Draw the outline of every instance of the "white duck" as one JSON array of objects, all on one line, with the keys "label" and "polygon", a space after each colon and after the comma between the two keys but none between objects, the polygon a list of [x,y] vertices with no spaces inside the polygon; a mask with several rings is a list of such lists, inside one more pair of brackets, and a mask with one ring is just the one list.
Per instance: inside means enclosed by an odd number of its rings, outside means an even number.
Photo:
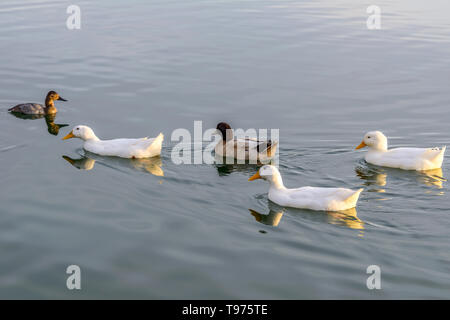
[{"label": "white duck", "polygon": [[216,128],[222,138],[215,147],[215,153],[220,156],[234,158],[238,160],[267,161],[271,159],[275,156],[278,143],[278,141],[266,140],[259,140],[251,138],[235,138],[233,131],[230,125],[224,122],[220,122]]},{"label": "white duck", "polygon": [[373,131],[366,133],[361,144],[355,148],[358,149],[368,146],[369,150],[365,156],[365,160],[369,163],[376,165],[407,170],[414,170],[421,171],[441,168],[446,148],[446,146],[439,148],[397,148],[388,150],[388,145],[386,136],[381,131]]},{"label": "white duck", "polygon": [[79,138],[85,141],[83,147],[86,150],[90,152],[105,156],[115,156],[125,158],[148,158],[160,155],[164,136],[161,132],[156,138],[148,138],[148,137],[136,139],[123,139],[101,140],[96,136],[91,128],[83,125],[78,125],[67,135],[62,140],[73,138]]},{"label": "white duck", "polygon": [[268,199],[279,205],[287,207],[299,208],[323,211],[344,211],[356,207],[359,196],[363,189],[354,190],[341,188],[304,187],[293,189],[289,189],[284,186],[279,170],[275,167],[271,165],[265,165],[260,168],[258,172],[248,180],[251,181],[258,179],[263,179],[269,182],[270,186],[268,194]]}]

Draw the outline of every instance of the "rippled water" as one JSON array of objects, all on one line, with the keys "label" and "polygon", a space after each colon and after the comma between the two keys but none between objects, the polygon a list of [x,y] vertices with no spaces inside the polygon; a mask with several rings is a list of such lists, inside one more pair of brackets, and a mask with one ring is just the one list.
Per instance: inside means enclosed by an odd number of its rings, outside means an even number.
[{"label": "rippled water", "polygon": [[[66,23],[68,2],[55,0],[17,1],[5,0],[0,3],[0,166],[0,254],[0,298],[448,298],[450,293],[449,185],[445,178],[450,176],[448,157],[444,161],[442,172],[420,173],[374,167],[362,161],[363,153],[353,150],[367,130],[380,129],[389,137],[391,146],[437,146],[449,144],[450,19],[448,1],[376,1],[382,10],[382,30],[366,29],[367,8],[372,2],[318,0],[312,1],[196,1],[192,0],[158,1],[76,1],[82,12],[82,30],[67,30]],[[267,200],[268,185],[261,181],[246,182],[258,167],[245,165],[175,165],[171,160],[171,132],[178,127],[193,130],[194,120],[202,120],[204,129],[214,127],[218,121],[226,121],[238,128],[280,128],[279,162],[286,186],[364,187],[356,212],[330,213],[281,208]],[[152,136],[162,131],[166,137],[161,158],[140,161],[100,157],[83,152],[80,140],[59,140],[76,124],[88,124],[102,138]],[[54,121],[21,119],[7,113],[8,108],[20,102],[43,102],[47,90],[56,90],[69,102],[58,102],[59,113]],[[82,271],[82,291],[66,290],[66,266],[78,264]],[[366,289],[366,267],[379,264],[382,274],[382,291]]]}]

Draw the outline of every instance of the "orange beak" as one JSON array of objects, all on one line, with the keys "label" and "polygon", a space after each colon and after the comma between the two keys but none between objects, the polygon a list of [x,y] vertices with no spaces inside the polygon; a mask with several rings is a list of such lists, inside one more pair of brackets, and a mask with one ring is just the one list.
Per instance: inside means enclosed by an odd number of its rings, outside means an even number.
[{"label": "orange beak", "polygon": [[253,176],[248,179],[248,181],[252,181],[257,179],[261,179],[261,177],[259,173],[259,170],[258,172],[253,175]]},{"label": "orange beak", "polygon": [[367,146],[363,140],[355,149],[356,150],[363,148]]},{"label": "orange beak", "polygon": [[69,138],[74,138],[75,137],[72,131],[64,137],[63,136],[62,140],[71,139]]}]

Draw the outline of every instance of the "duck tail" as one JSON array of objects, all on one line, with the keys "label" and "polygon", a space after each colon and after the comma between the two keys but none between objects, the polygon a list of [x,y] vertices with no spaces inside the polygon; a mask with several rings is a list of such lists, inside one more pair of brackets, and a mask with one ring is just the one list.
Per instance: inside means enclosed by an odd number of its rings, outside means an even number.
[{"label": "duck tail", "polygon": [[154,145],[162,145],[163,139],[164,141],[164,137],[163,133],[161,133],[152,141],[151,146]]},{"label": "duck tail", "polygon": [[259,144],[257,147],[257,152],[260,153],[264,152],[266,153],[268,157],[272,157],[272,155],[276,152],[276,148],[278,143],[278,141],[275,141],[269,140]]},{"label": "duck tail", "polygon": [[352,193],[349,197],[345,199],[345,202],[355,207],[360,195],[360,193],[365,189],[361,188]]},{"label": "duck tail", "polygon": [[442,163],[445,151],[446,151],[446,146],[442,146],[444,147],[438,148],[438,147],[426,150],[426,155],[425,155],[428,160],[434,162],[438,162]]},{"label": "duck tail", "polygon": [[156,138],[152,139],[151,143],[149,144],[147,148],[147,152],[151,155],[148,156],[151,157],[156,156],[161,154],[162,147],[162,143],[164,139],[164,136],[161,132]]},{"label": "duck tail", "polygon": [[276,152],[277,147],[278,143],[278,141],[274,141],[273,143],[272,140],[270,146],[268,146],[267,151],[267,153],[268,157],[272,157]]},{"label": "duck tail", "polygon": [[444,154],[446,150],[446,146],[443,146],[438,153],[434,158],[434,160],[438,165],[440,168],[442,165],[442,163],[444,159]]}]

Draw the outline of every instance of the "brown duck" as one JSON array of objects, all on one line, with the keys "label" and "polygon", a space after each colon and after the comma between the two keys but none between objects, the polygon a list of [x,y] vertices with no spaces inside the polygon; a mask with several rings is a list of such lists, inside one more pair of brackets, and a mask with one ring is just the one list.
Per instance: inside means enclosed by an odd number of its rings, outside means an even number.
[{"label": "brown duck", "polygon": [[14,113],[29,114],[54,114],[58,111],[55,106],[54,102],[55,100],[64,101],[68,101],[60,97],[58,93],[54,91],[49,91],[46,97],[45,102],[45,106],[35,103],[31,103],[19,104],[7,110]]}]

